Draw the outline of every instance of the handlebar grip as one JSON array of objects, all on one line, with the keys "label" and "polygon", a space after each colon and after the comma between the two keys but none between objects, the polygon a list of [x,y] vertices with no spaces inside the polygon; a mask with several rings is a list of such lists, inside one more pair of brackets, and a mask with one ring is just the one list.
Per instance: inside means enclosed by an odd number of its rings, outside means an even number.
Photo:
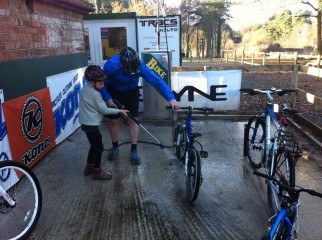
[{"label": "handlebar grip", "polygon": [[296,90],[292,89],[281,89],[280,91],[276,91],[279,96],[281,96],[288,93],[292,92],[296,92]]},{"label": "handlebar grip", "polygon": [[307,192],[311,195],[316,196],[322,198],[322,193],[317,192],[314,190],[307,190]]},{"label": "handlebar grip", "polygon": [[166,106],[165,108],[169,110],[173,109],[172,108],[172,106]]},{"label": "handlebar grip", "polygon": [[246,88],[242,88],[238,91],[241,91],[248,92],[253,90],[254,89]]},{"label": "handlebar grip", "polygon": [[247,92],[244,94],[254,95],[257,93],[253,90],[255,89],[247,88],[241,88],[239,91],[243,92]]}]

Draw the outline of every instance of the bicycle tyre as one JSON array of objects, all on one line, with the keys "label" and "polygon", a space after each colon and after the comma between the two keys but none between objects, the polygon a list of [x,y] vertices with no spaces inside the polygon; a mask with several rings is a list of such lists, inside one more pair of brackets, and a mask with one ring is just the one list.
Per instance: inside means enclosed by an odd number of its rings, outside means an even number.
[{"label": "bicycle tyre", "polygon": [[10,206],[8,202],[0,195],[0,224],[1,228],[0,233],[1,239],[24,239],[29,236],[35,227],[39,219],[42,207],[42,191],[38,179],[31,169],[16,161],[9,160],[0,162],[0,186],[5,189],[6,193],[12,197],[15,202],[15,206]]},{"label": "bicycle tyre", "polygon": [[[279,148],[276,154],[275,162],[273,167],[272,176],[276,178],[278,180],[291,187],[295,187],[295,168],[293,163],[292,156],[286,148],[282,147],[280,148]],[[271,215],[272,216],[276,215],[280,209],[281,199],[278,195],[279,190],[279,186],[271,181],[267,183],[267,194],[269,210]]]},{"label": "bicycle tyre", "polygon": [[184,158],[185,147],[186,137],[186,133],[185,129],[182,125],[178,125],[175,130],[175,138],[176,144],[175,146],[176,156],[181,162]]},{"label": "bicycle tyre", "polygon": [[201,174],[201,163],[200,156],[199,152],[195,149],[192,149],[189,154],[186,179],[186,199],[190,202],[192,202],[196,200],[198,196],[201,183],[202,179]]},{"label": "bicycle tyre", "polygon": [[265,154],[265,122],[263,118],[256,116],[252,116],[249,120],[245,128],[245,132],[244,136],[247,138],[244,141],[246,153],[247,156],[252,168],[257,169],[261,167],[262,165],[263,158]]}]

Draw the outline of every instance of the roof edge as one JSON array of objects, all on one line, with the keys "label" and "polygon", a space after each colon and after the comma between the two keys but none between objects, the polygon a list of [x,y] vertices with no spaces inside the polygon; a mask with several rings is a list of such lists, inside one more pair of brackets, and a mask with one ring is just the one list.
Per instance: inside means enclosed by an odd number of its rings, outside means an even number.
[{"label": "roof edge", "polygon": [[88,2],[87,0],[40,0],[40,2],[48,3],[48,4],[57,6],[61,7],[85,14],[95,11],[95,8],[93,4]]}]

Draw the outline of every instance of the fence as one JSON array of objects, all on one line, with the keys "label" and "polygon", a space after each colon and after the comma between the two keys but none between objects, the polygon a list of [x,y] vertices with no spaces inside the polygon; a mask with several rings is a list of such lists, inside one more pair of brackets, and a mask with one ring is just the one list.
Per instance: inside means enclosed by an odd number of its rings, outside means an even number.
[{"label": "fence", "polygon": [[279,52],[272,52],[268,53],[264,52],[246,51],[228,50],[221,50],[221,61],[232,62],[236,63],[238,62],[242,65],[246,64],[253,65],[273,65],[294,64],[298,64],[303,65],[320,67],[321,63],[321,55],[301,55],[296,52],[292,53],[284,52],[285,53]]}]

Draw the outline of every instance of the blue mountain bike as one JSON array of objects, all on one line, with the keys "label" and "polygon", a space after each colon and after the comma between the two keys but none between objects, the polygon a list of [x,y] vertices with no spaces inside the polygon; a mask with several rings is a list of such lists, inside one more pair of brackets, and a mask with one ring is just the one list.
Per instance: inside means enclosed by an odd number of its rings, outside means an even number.
[{"label": "blue mountain bike", "polygon": [[302,188],[297,188],[286,185],[282,182],[271,176],[255,171],[254,170],[254,174],[273,182],[279,186],[279,195],[281,198],[281,205],[280,209],[277,214],[273,216],[269,219],[272,225],[269,229],[268,233],[263,237],[263,240],[293,240],[297,239],[298,227],[297,223],[299,216],[299,208],[300,204],[299,197],[300,193],[305,192],[313,196],[316,196],[322,198],[322,193],[317,192],[314,190]]},{"label": "blue mountain bike", "polygon": [[[184,163],[184,171],[186,178],[186,199],[190,202],[194,202],[197,198],[199,193],[199,189],[202,182],[201,165],[200,157],[207,158],[208,156],[208,152],[203,150],[202,144],[195,139],[201,136],[201,134],[193,130],[192,112],[195,110],[203,112],[213,111],[213,108],[196,108],[189,106],[187,107],[180,107],[181,110],[184,110],[185,116],[184,120],[178,124],[175,128],[174,138],[176,153],[177,158]],[[200,147],[195,147],[197,143]],[[169,109],[169,107],[166,108]]]}]

